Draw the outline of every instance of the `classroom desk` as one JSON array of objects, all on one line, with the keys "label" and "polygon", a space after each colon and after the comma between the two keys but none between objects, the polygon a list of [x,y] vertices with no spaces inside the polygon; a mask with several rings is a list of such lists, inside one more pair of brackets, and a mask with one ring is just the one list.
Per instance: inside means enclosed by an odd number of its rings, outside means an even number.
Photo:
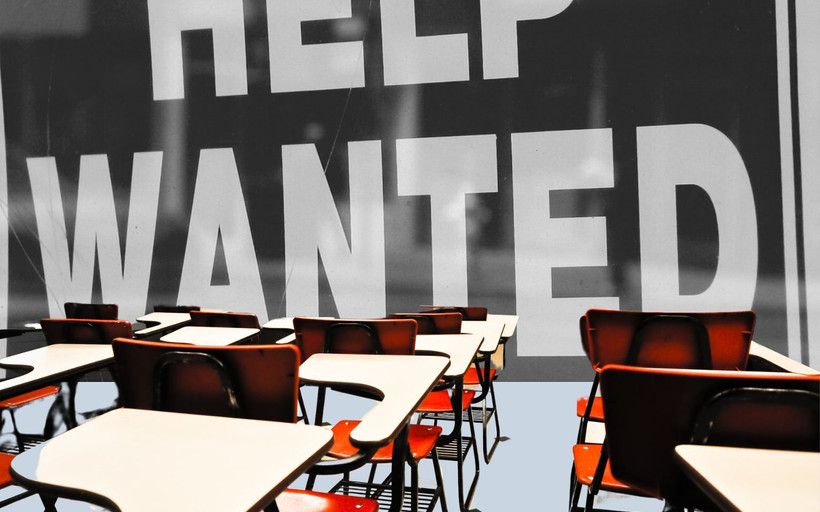
[{"label": "classroom desk", "polygon": [[763,361],[766,366],[770,366],[777,370],[786,372],[810,375],[816,375],[820,373],[816,370],[777,352],[753,341],[752,340],[749,354],[750,358],[757,358]]},{"label": "classroom desk", "polygon": [[330,386],[342,386],[349,385],[370,390],[378,390],[383,397],[362,419],[360,424],[351,432],[351,441],[358,445],[383,446],[393,439],[400,428],[406,423],[427,394],[441,377],[447,374],[453,363],[445,357],[432,356],[350,354],[321,353],[312,355],[299,367],[300,381],[307,384]]},{"label": "classroom desk", "polygon": [[504,329],[502,334],[502,338],[510,338],[515,332],[519,318],[518,315],[500,314],[489,314],[488,312],[486,320],[489,322],[499,322],[504,324]]},{"label": "classroom desk", "polygon": [[0,368],[11,369],[28,370],[24,374],[8,378],[0,382],[0,399],[6,398],[37,389],[44,385],[63,380],[71,375],[78,375],[110,365],[113,361],[113,354],[111,346],[107,344],[54,344],[8,357],[0,360]]},{"label": "classroom desk", "polygon": [[258,334],[261,330],[253,328],[219,327],[197,326],[186,326],[160,337],[160,341],[167,342],[207,346],[223,346],[239,344],[249,339]]},{"label": "classroom desk", "polygon": [[191,320],[190,314],[186,313],[170,312],[154,312],[137,318],[137,321],[146,324],[146,328],[134,332],[135,337],[144,337],[163,332],[187,325]]},{"label": "classroom desk", "polygon": [[[405,491],[405,457],[410,420],[417,407],[450,366],[450,361],[446,357],[430,356],[318,353],[311,356],[300,367],[300,381],[307,384],[364,390],[383,397],[362,418],[361,422],[350,433],[351,443],[362,449],[374,450],[393,441],[390,487],[390,512],[403,510]],[[358,482],[349,482],[346,477],[343,487],[366,487],[373,491],[372,483],[364,486]]]},{"label": "classroom desk", "polygon": [[31,322],[24,322],[16,323],[0,330],[0,339],[18,336],[27,333],[42,331],[41,325],[35,321]]},{"label": "classroom desk", "polygon": [[332,432],[320,427],[287,423],[131,409],[115,409],[15,457],[11,466],[12,478],[28,489],[84,500],[106,507],[116,506],[121,512],[194,510],[220,512],[259,511],[309,467],[319,460],[332,444]]},{"label": "classroom desk", "polygon": [[503,322],[482,321],[462,321],[461,332],[465,334],[473,334],[481,336],[483,339],[478,351],[479,353],[488,355],[493,353],[497,350],[502,338],[505,325]]},{"label": "classroom desk", "polygon": [[[455,383],[453,391],[453,429],[451,433],[440,437],[437,446],[452,448],[455,453],[454,459],[457,463],[457,469],[459,504],[462,512],[466,512],[469,508],[477,486],[480,469],[473,422],[469,421],[471,433],[471,438],[462,438],[461,431],[463,420],[463,414],[461,410],[461,397],[464,391],[463,376],[472,363],[482,342],[482,336],[471,334],[457,334],[453,335],[417,335],[416,340],[416,353],[420,353],[448,355],[451,365],[445,375]],[[471,445],[474,455],[475,472],[468,491],[464,493],[464,455]],[[472,420],[472,412],[468,409],[469,413]]]},{"label": "classroom desk", "polygon": [[820,503],[820,452],[785,451],[698,445],[680,445],[675,448],[676,461],[691,480],[725,512],[769,512],[779,510],[816,510]]},{"label": "classroom desk", "polygon": [[263,329],[275,329],[288,330],[292,332],[294,330],[293,321],[293,317],[281,317],[279,318],[275,318],[265,322],[262,326]]},{"label": "classroom desk", "polygon": [[504,323],[504,329],[501,338],[501,345],[497,351],[491,355],[491,359],[492,363],[498,371],[503,370],[506,362],[506,344],[509,339],[515,332],[519,318],[517,315],[499,314],[487,314],[487,321]]},{"label": "classroom desk", "polygon": [[450,366],[444,376],[458,378],[462,377],[472,363],[477,352],[482,342],[482,337],[474,334],[455,334],[451,335],[417,335],[415,348],[417,353],[446,355],[450,360]]},{"label": "classroom desk", "polygon": [[[261,335],[264,342],[272,342],[278,344],[282,344],[291,343],[295,341],[293,321],[293,317],[281,317],[270,320],[262,325],[262,330]],[[329,319],[335,317],[315,317]]]}]

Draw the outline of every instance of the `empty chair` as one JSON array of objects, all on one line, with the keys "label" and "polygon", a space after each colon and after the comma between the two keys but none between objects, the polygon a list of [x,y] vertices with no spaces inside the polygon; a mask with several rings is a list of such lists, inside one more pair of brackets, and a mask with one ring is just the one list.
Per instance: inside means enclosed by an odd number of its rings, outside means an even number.
[{"label": "empty chair", "polygon": [[256,316],[249,313],[223,312],[202,311],[198,310],[190,310],[191,321],[190,325],[195,326],[252,328],[260,329],[260,325]]},{"label": "empty chair", "polygon": [[59,319],[47,318],[40,321],[45,338],[47,344],[67,343],[90,344],[110,344],[115,337],[130,337],[132,333],[130,322],[123,320],[72,319]]},{"label": "empty chair", "polygon": [[[498,378],[498,370],[492,367],[491,359],[494,354],[486,354],[482,357],[477,358],[474,367],[469,368],[463,379],[464,385],[470,388],[480,388],[480,392],[470,397],[473,419],[478,418],[482,423],[483,454],[485,463],[489,463],[496,448],[501,440],[500,426],[493,382]],[[456,312],[462,315],[462,320],[473,321],[486,321],[488,317],[488,311],[486,307],[470,306],[421,306],[431,309],[416,315],[452,312]],[[494,420],[495,428],[495,436],[492,443],[488,443],[488,427],[491,420]],[[496,350],[504,350],[503,345],[504,339]],[[488,397],[491,403],[487,404]],[[437,412],[437,417],[442,414]]]},{"label": "empty chair", "polygon": [[[598,373],[605,364],[622,364],[663,367],[692,368],[696,367],[731,370],[742,370],[746,368],[756,315],[751,311],[725,312],[675,313],[625,311],[592,309],[580,318],[580,329],[582,347],[596,373],[589,396],[578,399],[576,411],[580,420],[578,443],[583,441],[587,420],[603,421],[603,408],[599,397],[589,400],[596,395],[598,384]],[[691,351],[694,344],[674,346],[681,336],[690,336],[696,331],[691,331],[685,326],[689,321],[702,325],[701,337],[709,341],[709,352],[703,354],[704,360],[695,360],[695,354]],[[642,340],[653,338],[653,343],[645,347]],[[676,322],[679,326],[670,330],[669,325]],[[661,339],[652,332],[663,331]],[[707,355],[711,362],[707,365],[705,359]]]},{"label": "empty chair", "polygon": [[[709,369],[715,368],[737,370],[745,367],[755,318],[753,312],[709,313],[668,313],[601,310],[589,310],[581,320],[581,335],[596,373],[589,396],[594,398],[598,383],[598,371],[608,363],[658,367]],[[601,490],[641,495],[645,493],[621,482],[611,473],[607,463],[607,444],[585,443],[587,421],[605,417],[599,398],[580,400],[577,413],[583,409],[577,441],[573,449],[573,476],[570,494],[570,510],[577,506],[582,486],[587,486],[586,510],[592,510],[594,497]]]},{"label": "empty chair", "polygon": [[610,364],[601,371],[601,384],[606,427],[609,459],[613,476],[623,483],[648,495],[665,500],[676,508],[693,507],[709,510],[714,506],[682,472],[674,462],[674,447],[680,444],[704,443],[730,446],[820,451],[818,403],[820,388],[820,375],[809,376],[759,372],[705,371],[630,367]]},{"label": "empty chair", "polygon": [[[116,339],[113,344],[117,379],[122,404],[127,407],[213,415],[232,416],[271,421],[295,422],[300,358],[298,349],[290,345],[270,345],[209,347],[126,339]],[[378,502],[370,499],[296,490],[285,490],[276,499],[277,508],[283,512],[377,512]]]},{"label": "empty chair", "polygon": [[[66,427],[70,428],[76,425],[75,410],[75,399],[78,380],[73,379],[68,382],[69,386],[68,406],[58,397],[50,410],[43,434],[27,434],[20,431],[17,423],[16,410],[39,399],[59,395],[62,387],[54,385],[45,386],[36,390],[12,397],[0,401],[0,411],[8,410],[11,420],[18,451],[23,451],[28,443],[36,443],[52,436],[53,432],[55,416],[60,415],[64,419]],[[93,318],[81,319],[44,319],[40,322],[47,344],[62,343],[109,343],[115,336],[131,336],[131,327],[129,322],[106,319],[102,320]],[[117,304],[95,304],[65,303],[66,310],[76,314],[90,315],[95,314],[101,317],[117,316]]]},{"label": "empty chair", "polygon": [[[344,353],[410,355],[415,354],[416,320],[402,318],[390,319],[331,319],[296,317],[293,321],[296,345],[301,349],[303,361],[317,353]],[[412,457],[410,461],[412,502],[417,508],[420,494],[427,500],[429,511],[440,500],[445,511],[446,503],[443,498],[443,487],[436,444],[442,432],[441,427],[424,425],[410,425],[408,433],[408,447]],[[390,464],[393,460],[393,443],[377,451],[369,461],[373,463],[367,483],[346,479],[334,486],[333,491],[352,487],[363,488],[368,492],[389,489],[390,476],[381,484],[374,483],[376,464]],[[358,425],[358,421],[342,420],[333,425],[334,444],[328,453],[329,456],[343,458],[350,456],[355,448],[350,440],[350,432]],[[418,462],[428,456],[432,457],[437,486],[434,490],[418,489]],[[319,388],[315,424],[322,424],[325,393],[325,388]]]},{"label": "empty chair", "polygon": [[458,312],[422,312],[418,313],[397,313],[389,315],[389,318],[407,318],[416,320],[418,327],[417,334],[431,335],[438,334],[457,334],[461,333],[462,314]]},{"label": "empty chair", "polygon": [[112,320],[118,319],[118,304],[89,303],[65,302],[64,309],[66,318],[77,319],[89,319]]},{"label": "empty chair", "polygon": [[[59,319],[47,318],[40,321],[47,344],[51,345],[60,343],[77,344],[110,344],[115,337],[132,337],[132,327],[129,321],[121,320],[76,319]],[[76,425],[76,397],[78,378],[72,378],[68,383],[69,393],[66,426],[70,428]],[[94,411],[94,414],[104,412],[104,410]]]},{"label": "empty chair", "polygon": [[461,314],[463,320],[478,321],[482,321],[487,320],[488,309],[486,307],[472,306],[449,306],[427,305],[423,305],[420,307],[427,308],[431,312],[457,312]]}]

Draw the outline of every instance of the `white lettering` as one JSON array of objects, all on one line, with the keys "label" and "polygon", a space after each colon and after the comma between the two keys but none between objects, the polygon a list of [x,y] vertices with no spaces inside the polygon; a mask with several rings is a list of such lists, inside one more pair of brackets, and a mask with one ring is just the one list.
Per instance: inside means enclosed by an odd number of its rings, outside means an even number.
[{"label": "white lettering", "polygon": [[[751,184],[743,161],[734,145],[723,133],[708,125],[693,125],[639,127],[637,133],[640,211],[642,304],[644,310],[663,310],[696,311],[748,309],[752,307],[756,285],[758,253],[757,220]],[[699,295],[680,295],[676,206],[676,185],[697,185],[708,194],[714,206],[717,219],[719,251],[717,268],[711,286]]]},{"label": "white lettering", "polygon": [[518,328],[518,356],[568,356],[583,355],[578,333],[578,320],[589,307],[618,308],[618,297],[579,297],[557,298],[553,296],[552,269],[561,267],[606,266],[608,262],[606,242],[606,219],[601,217],[573,218],[550,218],[550,190],[610,188],[614,185],[612,134],[610,129],[564,131],[512,134],[516,287],[516,310],[521,319]]},{"label": "white lettering", "polygon": [[302,45],[301,22],[306,21],[329,19],[348,18],[352,15],[350,0],[340,2],[335,0],[301,0],[297,3],[290,0],[267,0],[267,13],[268,17],[271,89],[273,93],[282,92],[364,87],[364,75],[363,46],[361,42],[349,42]]},{"label": "white lettering", "polygon": [[154,100],[184,99],[183,61],[181,32],[189,30],[211,29],[213,36],[215,91],[217,96],[247,95],[247,80],[243,6],[241,0],[147,0],[152,65]]},{"label": "white lettering", "polygon": [[498,191],[497,174],[496,135],[479,135],[475,136],[447,137],[396,140],[398,195],[429,195],[431,204],[432,257],[433,277],[433,303],[468,304],[467,258],[466,193],[493,193]]},{"label": "white lettering", "polygon": [[99,264],[103,301],[119,303],[122,318],[135,318],[145,312],[153,250],[162,160],[162,152],[147,152],[134,154],[124,265],[121,253],[115,205],[107,159],[106,155],[85,155],[81,157],[72,263],[69,258],[67,235],[56,162],[53,157],[28,158],[28,169],[40,242],[44,273],[49,294],[49,311],[51,316],[64,316],[63,303],[67,301],[90,301],[92,294],[95,253]]},{"label": "white lettering", "polygon": [[384,76],[385,85],[397,85],[461,81],[469,80],[468,39],[466,34],[457,34],[416,37],[415,0],[381,0]]},{"label": "white lettering", "polygon": [[291,145],[282,147],[284,203],[286,270],[287,287],[286,294],[288,315],[319,315],[318,267],[320,255],[340,316],[384,316],[386,304],[383,185],[380,141],[349,142],[350,238],[349,247],[341,220],[323,172],[321,163],[313,145]]},{"label": "white lettering", "polygon": [[[237,167],[232,149],[226,148],[202,149],[197,175],[187,241],[178,297],[178,303],[217,307],[256,314],[262,323],[267,320],[267,314],[260,274]],[[230,283],[226,285],[211,285],[211,281],[217,244],[221,232],[227,269]]]},{"label": "white lettering", "polygon": [[[820,100],[817,93],[820,88],[820,61],[817,50],[820,46],[820,33],[817,29],[820,24],[820,3],[809,0],[798,0],[795,4],[797,55],[800,140],[804,249],[808,343],[808,357],[804,354],[803,361],[815,368],[820,367],[820,231],[817,227],[817,222],[820,216],[820,147],[817,143],[820,138]],[[796,358],[800,351],[791,349],[794,344],[790,343],[789,356]]]},{"label": "white lettering", "polygon": [[517,22],[521,20],[546,19],[555,16],[563,11],[571,4],[572,0],[481,0],[482,53],[483,57],[484,79],[514,78],[519,76],[518,60],[518,53]]}]

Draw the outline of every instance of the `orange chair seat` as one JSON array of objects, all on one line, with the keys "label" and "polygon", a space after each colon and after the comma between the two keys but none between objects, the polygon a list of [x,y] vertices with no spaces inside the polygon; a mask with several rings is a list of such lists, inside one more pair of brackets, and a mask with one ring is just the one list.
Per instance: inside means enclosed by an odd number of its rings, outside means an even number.
[{"label": "orange chair seat", "polygon": [[[470,367],[464,376],[464,385],[479,385],[480,383],[478,375],[478,371],[474,367]],[[496,378],[497,370],[491,368],[489,371],[489,376],[490,380],[494,380]]]},{"label": "orange chair seat", "polygon": [[[409,430],[408,444],[415,460],[419,460],[427,457],[435,446],[437,441],[443,430],[441,427],[436,426],[411,424]],[[345,458],[357,453],[358,449],[350,442],[350,433],[361,422],[345,420],[339,422],[333,427],[334,443],[328,453],[331,457]],[[384,463],[392,461],[393,442],[377,450],[371,459],[372,463]]]},{"label": "orange chair seat", "polygon": [[377,512],[379,504],[376,500],[353,496],[332,494],[294,489],[286,489],[276,497],[276,504],[281,512]]},{"label": "orange chair seat", "polygon": [[[603,403],[600,396],[595,396],[590,413],[589,419],[593,421],[604,421]],[[588,397],[583,397],[578,399],[576,407],[576,413],[578,417],[583,417],[588,404]]]},{"label": "orange chair seat", "polygon": [[14,457],[14,455],[4,452],[0,452],[0,488],[6,487],[14,482],[10,474],[10,464]]},{"label": "orange chair seat", "polygon": [[[446,389],[439,391],[433,391],[426,396],[416,411],[427,413],[434,413],[449,412],[453,411],[449,393]],[[471,390],[465,390],[462,396],[462,410],[466,410],[470,405],[476,392]]]},{"label": "orange chair seat", "polygon": [[60,386],[45,386],[45,387],[0,401],[0,408],[8,408],[17,407],[39,399],[57,394],[60,390]]},{"label": "orange chair seat", "polygon": [[[573,446],[573,455],[575,464],[576,478],[578,482],[584,485],[590,485],[593,480],[600,456],[602,444],[577,444]],[[644,495],[638,493],[635,489],[615,479],[612,475],[609,462],[607,464],[604,473],[600,488],[603,490],[621,493]]]}]

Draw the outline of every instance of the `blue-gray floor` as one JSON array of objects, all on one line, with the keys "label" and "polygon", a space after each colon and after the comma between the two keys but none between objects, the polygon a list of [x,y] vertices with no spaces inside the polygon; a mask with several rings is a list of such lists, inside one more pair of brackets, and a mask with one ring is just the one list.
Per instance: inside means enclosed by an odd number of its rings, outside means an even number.
[{"label": "blue-gray floor", "polygon": [[[481,464],[481,476],[471,508],[486,512],[532,509],[543,511],[563,511],[567,509],[569,472],[571,461],[571,447],[576,435],[575,400],[590,388],[588,383],[512,383],[496,382],[496,391],[499,404],[502,434],[510,439],[500,444],[490,465]],[[91,410],[112,402],[117,390],[112,383],[82,383],[78,397],[78,410]],[[331,392],[325,418],[329,422],[339,419],[354,419],[369,407],[366,401]],[[661,501],[603,494],[598,502],[602,508],[641,512],[657,512],[663,509]],[[45,400],[39,406],[20,412],[18,419],[24,430],[35,431],[42,428],[42,420],[49,403]],[[456,470],[453,463],[444,461],[442,465],[449,511],[457,511]],[[38,498],[29,498],[6,508],[9,512],[42,511]],[[60,511],[78,511],[101,510],[85,504],[60,500],[57,505]],[[434,480],[430,461],[421,461],[421,486],[434,486]],[[332,481],[319,479],[316,489],[323,490],[332,485]],[[4,490],[1,497],[12,491]],[[7,421],[5,431],[11,429]]]}]

